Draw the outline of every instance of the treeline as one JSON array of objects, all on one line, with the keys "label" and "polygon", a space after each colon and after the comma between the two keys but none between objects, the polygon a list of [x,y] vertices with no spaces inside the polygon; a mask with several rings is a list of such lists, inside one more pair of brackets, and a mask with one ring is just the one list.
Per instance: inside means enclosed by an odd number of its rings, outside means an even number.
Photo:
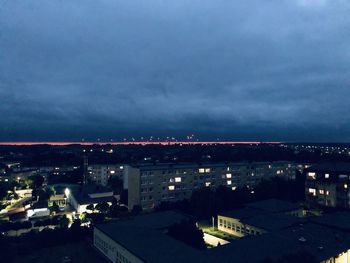
[{"label": "treeline", "polygon": [[71,228],[46,229],[40,232],[32,231],[28,233],[15,238],[9,237],[0,236],[0,250],[2,258],[7,260],[3,261],[9,263],[13,262],[13,255],[23,255],[31,253],[34,250],[66,244],[71,242],[75,242],[83,240],[92,237],[92,228],[85,227],[81,227],[80,223],[74,224],[74,222]]}]

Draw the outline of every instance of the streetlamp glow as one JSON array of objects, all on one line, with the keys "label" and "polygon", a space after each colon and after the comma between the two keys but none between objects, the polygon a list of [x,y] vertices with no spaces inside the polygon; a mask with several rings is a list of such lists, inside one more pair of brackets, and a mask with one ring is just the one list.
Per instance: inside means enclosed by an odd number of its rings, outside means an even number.
[{"label": "streetlamp glow", "polygon": [[67,187],[64,192],[67,198],[68,198],[70,194],[70,191]]}]

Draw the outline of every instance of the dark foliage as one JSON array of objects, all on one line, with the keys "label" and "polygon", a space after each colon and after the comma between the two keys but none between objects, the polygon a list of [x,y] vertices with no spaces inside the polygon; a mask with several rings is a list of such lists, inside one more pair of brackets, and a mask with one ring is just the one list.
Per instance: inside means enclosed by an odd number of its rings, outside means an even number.
[{"label": "dark foliage", "polygon": [[198,229],[193,221],[184,220],[179,223],[173,225],[168,228],[168,234],[174,238],[183,242],[195,248],[203,250],[206,249],[206,246],[203,238],[203,234],[202,230]]}]

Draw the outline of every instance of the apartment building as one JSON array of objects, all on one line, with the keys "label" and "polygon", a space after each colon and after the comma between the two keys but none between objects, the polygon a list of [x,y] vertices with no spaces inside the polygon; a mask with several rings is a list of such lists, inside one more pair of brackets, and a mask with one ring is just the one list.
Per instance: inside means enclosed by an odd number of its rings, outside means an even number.
[{"label": "apartment building", "polygon": [[111,177],[117,177],[121,179],[123,179],[124,167],[123,165],[117,164],[94,164],[88,166],[88,171],[89,179],[90,181],[103,186],[107,186],[108,182]]},{"label": "apartment building", "polygon": [[145,210],[149,210],[163,202],[172,202],[190,198],[194,190],[206,187],[216,187],[223,185],[228,187],[234,190],[238,187],[247,187],[252,189],[264,179],[268,179],[277,176],[283,177],[291,180],[295,178],[295,164],[288,162],[255,162],[251,163],[227,163],[205,164],[190,163],[182,164],[142,164],[131,166],[129,165],[125,166],[125,181],[127,181],[128,195],[128,206],[131,210],[135,205],[139,205]]},{"label": "apartment building", "polygon": [[325,163],[312,166],[305,170],[306,176],[306,200],[311,204],[317,204],[323,206],[331,207],[348,208],[350,207],[350,193],[349,189],[350,185],[350,163]]}]

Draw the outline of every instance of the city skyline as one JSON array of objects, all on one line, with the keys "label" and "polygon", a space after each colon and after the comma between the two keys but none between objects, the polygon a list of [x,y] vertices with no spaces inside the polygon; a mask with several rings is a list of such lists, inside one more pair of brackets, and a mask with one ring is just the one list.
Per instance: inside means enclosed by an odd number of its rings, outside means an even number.
[{"label": "city skyline", "polygon": [[0,1],[0,54],[0,141],[80,141],[84,138],[89,141],[147,137],[183,137],[195,133],[200,140],[220,141],[350,142],[350,124],[347,112],[349,101],[349,44],[350,4],[345,1],[312,0],[272,1],[262,4],[258,1],[183,1],[91,1],[13,1]]}]

